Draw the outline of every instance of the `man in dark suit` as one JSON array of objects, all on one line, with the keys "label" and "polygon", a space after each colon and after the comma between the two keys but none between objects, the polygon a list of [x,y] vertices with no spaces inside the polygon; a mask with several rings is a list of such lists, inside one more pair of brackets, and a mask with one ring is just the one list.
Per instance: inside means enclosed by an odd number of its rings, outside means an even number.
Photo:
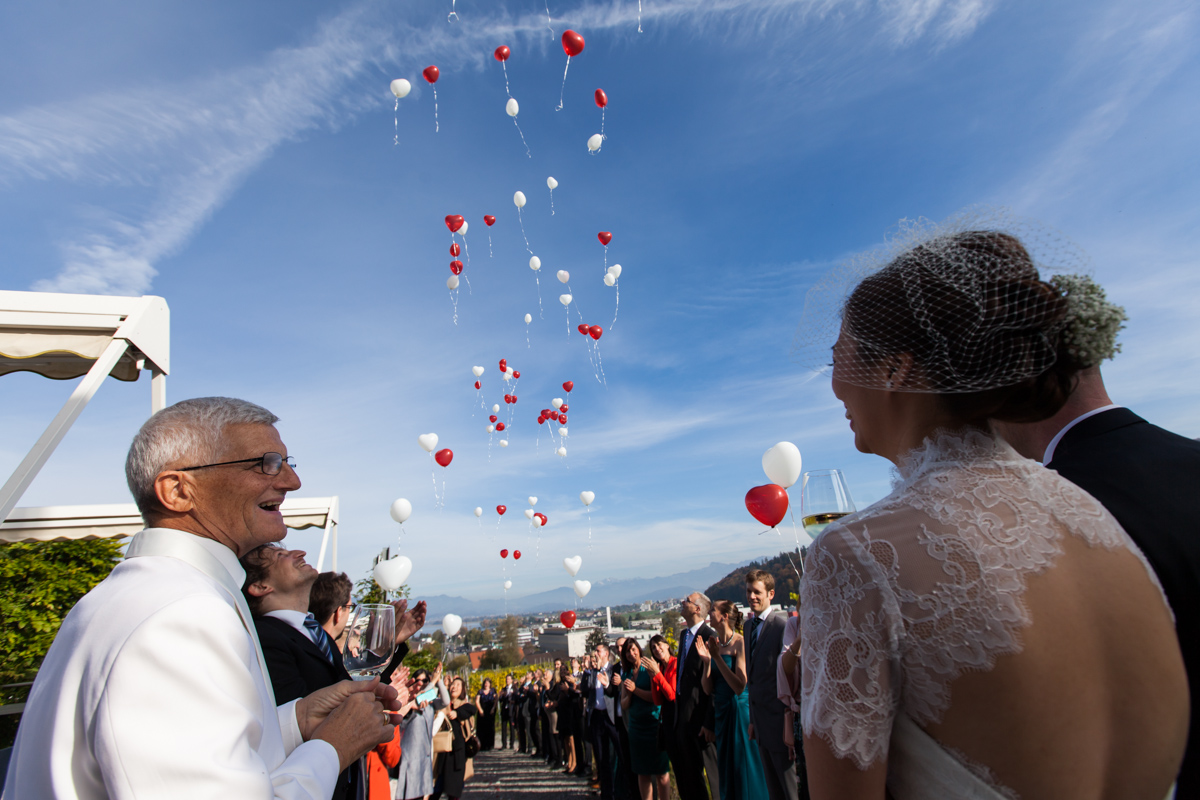
[{"label": "man in dark suit", "polygon": [[1189,739],[1178,781],[1178,797],[1200,797],[1200,539],[1200,519],[1195,506],[1195,493],[1200,484],[1200,443],[1150,424],[1128,409],[1112,404],[1097,365],[1079,372],[1078,384],[1061,411],[1046,421],[1023,424],[992,424],[1022,455],[1040,461],[1099,500],[1118,521],[1146,556],[1158,577],[1176,617],[1176,628],[1192,697]]},{"label": "man in dark suit", "polygon": [[[269,544],[253,549],[239,560],[247,574],[242,590],[253,615],[277,702],[283,704],[340,681],[349,679],[335,640],[308,611],[311,591],[319,573],[304,561],[305,552]],[[406,601],[397,602],[397,649],[385,672],[385,682],[409,650],[404,641],[424,625],[425,605],[422,601],[409,614]],[[333,799],[366,797],[365,775],[357,762],[339,775]]]},{"label": "man in dark suit", "polygon": [[781,653],[786,616],[781,610],[772,611],[771,604],[775,594],[774,576],[766,570],[752,570],[744,577],[747,605],[754,615],[747,623],[745,629],[750,719],[750,738],[756,740],[771,800],[798,800],[798,787],[795,763],[784,740],[785,707],[778,697],[777,663]]},{"label": "man in dark suit", "polygon": [[695,591],[681,602],[680,608],[686,627],[680,631],[677,675],[676,698],[669,720],[664,717],[662,724],[669,733],[667,744],[681,800],[699,800],[711,796],[712,800],[720,799],[715,738],[715,719],[711,697],[704,692],[701,683],[704,667],[703,661],[693,645],[697,637],[707,640],[716,636],[715,631],[704,622],[712,605],[709,597]]},{"label": "man in dark suit", "polygon": [[516,745],[516,734],[512,720],[512,705],[514,701],[516,688],[514,684],[514,675],[510,672],[505,679],[505,686],[500,690],[498,702],[502,744],[501,749],[508,749]]}]

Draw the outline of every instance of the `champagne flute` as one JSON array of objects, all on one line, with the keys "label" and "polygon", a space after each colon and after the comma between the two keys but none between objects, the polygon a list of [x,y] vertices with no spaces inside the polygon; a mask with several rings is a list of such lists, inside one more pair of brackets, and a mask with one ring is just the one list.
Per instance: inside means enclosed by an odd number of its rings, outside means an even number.
[{"label": "champagne flute", "polygon": [[804,473],[801,498],[802,524],[809,536],[815,538],[832,522],[856,511],[848,486],[840,470],[817,470]]},{"label": "champagne flute", "polygon": [[359,604],[346,628],[346,645],[343,658],[346,670],[354,680],[368,680],[379,675],[391,659],[395,648],[395,610],[390,604]]}]

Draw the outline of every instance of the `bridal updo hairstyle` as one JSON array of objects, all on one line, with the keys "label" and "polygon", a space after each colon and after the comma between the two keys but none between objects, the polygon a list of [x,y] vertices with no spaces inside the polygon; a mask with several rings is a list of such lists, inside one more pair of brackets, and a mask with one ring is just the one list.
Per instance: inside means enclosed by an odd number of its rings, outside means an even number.
[{"label": "bridal updo hairstyle", "polygon": [[893,355],[911,353],[916,372],[909,385],[889,388],[937,394],[946,412],[963,421],[984,426],[989,418],[1009,422],[1033,422],[1049,418],[1062,407],[1072,390],[1079,367],[1060,340],[1067,309],[1067,299],[1051,284],[1042,280],[1026,248],[1013,235],[977,229],[931,239],[899,255],[884,268],[860,281],[845,302],[842,316],[842,333],[856,343],[856,364],[847,381],[878,388],[879,366]]},{"label": "bridal updo hairstyle", "polygon": [[713,607],[717,610],[724,616],[728,617],[732,628],[736,632],[741,633],[743,629],[743,622],[744,618],[742,612],[737,608],[736,604],[729,600],[719,600],[714,602]]}]

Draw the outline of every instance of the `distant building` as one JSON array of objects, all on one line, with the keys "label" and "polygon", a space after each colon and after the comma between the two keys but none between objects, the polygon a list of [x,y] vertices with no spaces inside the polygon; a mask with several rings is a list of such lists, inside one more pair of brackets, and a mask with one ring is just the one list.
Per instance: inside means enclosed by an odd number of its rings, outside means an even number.
[{"label": "distant building", "polygon": [[539,638],[539,643],[542,649],[548,652],[565,653],[568,658],[581,657],[587,653],[587,648],[586,644],[588,637],[595,628],[594,626],[581,626],[577,624],[571,629],[559,626],[548,627],[544,630]]}]

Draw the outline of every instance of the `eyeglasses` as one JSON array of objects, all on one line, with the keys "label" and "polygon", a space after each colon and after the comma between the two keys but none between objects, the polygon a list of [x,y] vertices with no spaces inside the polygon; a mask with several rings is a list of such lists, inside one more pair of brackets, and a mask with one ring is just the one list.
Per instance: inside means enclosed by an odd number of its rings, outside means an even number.
[{"label": "eyeglasses", "polygon": [[351,602],[341,606],[341,608],[348,610],[352,615],[357,606],[355,602],[351,601]]},{"label": "eyeglasses", "polygon": [[182,468],[176,471],[192,471],[212,467],[248,463],[257,463],[265,475],[271,476],[278,475],[285,463],[294,471],[297,464],[292,456],[285,457],[278,453],[268,452],[257,458],[244,459]]}]

